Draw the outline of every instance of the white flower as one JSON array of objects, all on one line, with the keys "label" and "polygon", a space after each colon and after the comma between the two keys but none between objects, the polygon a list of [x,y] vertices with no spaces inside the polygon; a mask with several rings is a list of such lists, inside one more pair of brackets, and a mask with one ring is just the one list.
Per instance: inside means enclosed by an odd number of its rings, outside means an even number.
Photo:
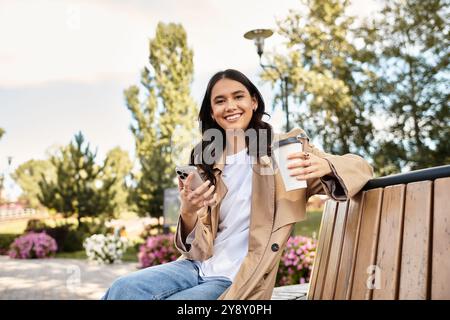
[{"label": "white flower", "polygon": [[109,235],[95,234],[85,240],[84,244],[83,244],[86,251],[86,254],[89,259],[96,261],[100,263],[109,263],[120,262],[123,254],[127,247],[127,239],[123,237],[119,237],[114,235]]}]

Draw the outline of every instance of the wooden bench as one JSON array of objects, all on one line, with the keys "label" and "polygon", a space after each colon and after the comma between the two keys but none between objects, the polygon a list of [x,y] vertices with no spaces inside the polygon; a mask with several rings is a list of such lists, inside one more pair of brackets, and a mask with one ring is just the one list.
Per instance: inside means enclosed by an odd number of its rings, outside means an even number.
[{"label": "wooden bench", "polygon": [[319,235],[317,252],[307,294],[307,300],[330,299],[342,300],[365,299],[450,299],[450,165],[442,166],[374,179],[369,182],[358,195],[346,202],[327,201],[323,214]]}]

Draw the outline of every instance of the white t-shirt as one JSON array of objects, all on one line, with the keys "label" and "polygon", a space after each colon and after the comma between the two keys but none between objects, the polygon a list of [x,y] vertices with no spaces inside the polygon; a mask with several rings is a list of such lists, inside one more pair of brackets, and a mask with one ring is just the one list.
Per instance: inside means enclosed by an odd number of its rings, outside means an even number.
[{"label": "white t-shirt", "polygon": [[[223,170],[222,175],[223,180],[228,190],[221,203],[220,210],[220,218],[218,228],[218,232],[214,241],[214,249],[212,257],[204,261],[195,261],[200,271],[201,277],[225,277],[233,281],[244,259],[248,252],[248,245],[251,205],[252,183],[252,172],[251,158],[247,153],[247,149],[244,149],[237,153],[226,157],[226,163]],[[193,231],[187,238],[187,243],[191,243],[193,239]]]}]

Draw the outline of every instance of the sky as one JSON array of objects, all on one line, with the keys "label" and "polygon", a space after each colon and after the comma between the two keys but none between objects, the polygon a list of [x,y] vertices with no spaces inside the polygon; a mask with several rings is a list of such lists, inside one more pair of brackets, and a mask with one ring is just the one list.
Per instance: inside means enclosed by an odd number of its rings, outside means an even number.
[{"label": "sky", "polygon": [[[189,46],[194,50],[194,80],[192,86],[192,96],[199,104],[209,79],[215,72],[228,68],[234,68],[243,72],[260,88],[267,106],[272,106],[272,93],[269,85],[262,85],[258,77],[261,71],[255,45],[242,37],[245,32],[257,28],[276,28],[276,20],[285,17],[289,10],[299,7],[300,0],[194,0],[190,1],[174,0],[120,1],[16,0],[0,0],[0,126],[7,132],[0,141],[0,173],[8,175],[20,164],[31,159],[46,159],[48,151],[60,145],[67,145],[78,131],[82,131],[90,145],[98,149],[98,159],[103,159],[108,150],[119,146],[134,156],[134,141],[130,130],[131,116],[125,105],[123,92],[128,86],[139,83],[140,72],[147,63],[149,38],[153,38],[158,21],[181,23],[187,32]],[[353,0],[349,13],[362,17],[368,16],[378,8],[375,0]],[[8,178],[6,184],[7,195],[14,200],[21,190]],[[269,122],[277,129],[281,128],[283,116],[280,111],[274,111]],[[275,35],[266,40],[266,50],[274,49],[282,40]],[[13,160],[8,166],[8,156]]]}]

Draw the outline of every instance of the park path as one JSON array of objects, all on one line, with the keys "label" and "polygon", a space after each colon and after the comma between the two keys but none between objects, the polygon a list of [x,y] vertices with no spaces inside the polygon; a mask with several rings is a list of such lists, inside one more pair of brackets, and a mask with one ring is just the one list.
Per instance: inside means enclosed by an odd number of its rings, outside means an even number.
[{"label": "park path", "polygon": [[109,265],[100,265],[84,260],[54,258],[48,259],[37,259],[27,260],[11,259],[6,256],[0,256],[0,300],[13,300],[20,299],[29,300],[42,299],[46,300],[89,299],[100,299],[103,294],[115,279],[120,276],[137,270],[138,263],[123,262],[125,263]]},{"label": "park path", "polygon": [[[86,260],[66,259],[57,258],[24,260],[12,259],[6,256],[0,256],[0,300],[92,300],[100,299],[106,290],[117,277],[137,270],[138,264],[129,262],[110,265],[97,265]],[[272,298],[274,300],[302,300],[306,299],[308,284],[294,285],[275,288]]]}]

